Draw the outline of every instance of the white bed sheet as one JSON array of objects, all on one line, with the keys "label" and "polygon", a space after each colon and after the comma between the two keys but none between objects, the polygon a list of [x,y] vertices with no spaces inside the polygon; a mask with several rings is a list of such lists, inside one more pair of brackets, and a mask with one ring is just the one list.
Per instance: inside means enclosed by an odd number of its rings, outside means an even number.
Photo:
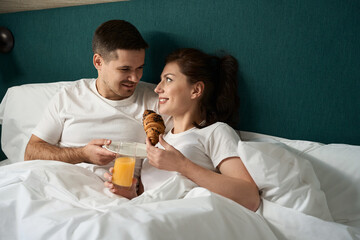
[{"label": "white bed sheet", "polygon": [[131,201],[114,195],[103,187],[103,183],[98,176],[83,168],[77,166],[54,161],[33,161],[13,164],[0,168],[0,209],[2,218],[0,225],[1,229],[0,234],[0,239],[239,239],[239,235],[244,239],[277,239],[274,235],[260,214],[254,213],[227,199],[198,187],[194,187],[193,183],[179,175],[171,179],[159,188],[148,192]]},{"label": "white bed sheet", "polygon": [[0,229],[0,239],[161,239],[315,239],[360,239],[360,232],[354,228],[333,222],[328,222],[279,205],[265,200],[256,214],[230,200],[197,186],[189,180],[179,175],[171,179],[158,188],[147,192],[131,201],[114,195],[104,188],[102,180],[95,174],[88,170],[78,166],[55,161],[39,161],[21,162],[0,167],[0,212],[1,216]]}]

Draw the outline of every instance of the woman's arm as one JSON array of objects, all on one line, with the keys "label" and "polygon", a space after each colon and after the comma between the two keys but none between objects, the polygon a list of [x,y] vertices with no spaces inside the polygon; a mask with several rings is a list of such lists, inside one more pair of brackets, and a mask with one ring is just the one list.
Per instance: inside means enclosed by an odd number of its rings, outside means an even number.
[{"label": "woman's arm", "polygon": [[221,174],[212,171],[199,166],[188,159],[186,161],[186,166],[180,173],[187,177],[198,185],[232,200],[253,211],[258,209],[260,202],[260,198],[258,189],[239,157],[232,157],[224,160],[220,163],[219,169]]},{"label": "woman's arm", "polygon": [[204,168],[194,163],[166,142],[162,137],[159,138],[160,144],[166,149],[164,150],[153,147],[147,138],[147,150],[149,163],[160,169],[171,171],[177,171],[191,180],[200,186],[206,188],[211,191],[233,200],[245,207],[253,211],[258,209],[260,202],[260,198],[257,186],[253,180],[239,157],[233,157],[225,159],[219,164],[218,168],[222,174],[220,174]]}]

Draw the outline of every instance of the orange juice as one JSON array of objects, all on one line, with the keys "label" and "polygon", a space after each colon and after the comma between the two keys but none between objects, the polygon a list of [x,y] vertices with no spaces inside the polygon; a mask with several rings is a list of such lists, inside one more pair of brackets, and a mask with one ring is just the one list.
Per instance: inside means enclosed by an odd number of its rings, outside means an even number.
[{"label": "orange juice", "polygon": [[112,178],[112,182],[117,185],[122,186],[130,187],[132,185],[132,181],[134,172],[135,164],[135,158],[133,157],[120,157],[115,160],[113,175]]}]

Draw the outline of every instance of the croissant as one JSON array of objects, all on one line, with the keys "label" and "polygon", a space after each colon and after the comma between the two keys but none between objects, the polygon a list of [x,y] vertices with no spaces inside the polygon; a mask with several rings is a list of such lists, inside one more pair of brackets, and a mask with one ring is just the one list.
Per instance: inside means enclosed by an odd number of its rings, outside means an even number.
[{"label": "croissant", "polygon": [[149,138],[152,145],[156,145],[157,142],[158,144],[159,139],[159,135],[164,133],[165,131],[165,125],[163,120],[161,116],[151,110],[145,110],[143,114],[143,120],[142,118],[144,129],[148,138]]}]

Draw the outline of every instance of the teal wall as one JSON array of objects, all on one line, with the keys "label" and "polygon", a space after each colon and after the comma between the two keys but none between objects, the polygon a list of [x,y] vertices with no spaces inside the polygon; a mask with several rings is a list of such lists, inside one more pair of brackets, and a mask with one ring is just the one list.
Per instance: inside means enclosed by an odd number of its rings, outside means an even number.
[{"label": "teal wall", "polygon": [[147,52],[145,74],[143,80],[156,83],[162,68],[164,56],[176,47],[195,47],[211,53],[223,49],[234,55],[239,60],[241,72],[239,91],[242,102],[239,129],[274,135],[288,138],[325,142],[349,143],[360,145],[360,8],[360,1],[356,0],[253,0],[249,1],[241,0],[134,0],[132,1],[5,14],[0,14],[0,26],[8,27],[13,33],[15,38],[15,49],[9,54],[0,54],[0,98],[4,95],[8,87],[26,83],[74,80],[84,77],[97,77],[92,64],[91,39],[94,31],[99,24],[110,19],[125,19],[136,25],[150,44],[150,48]]}]

